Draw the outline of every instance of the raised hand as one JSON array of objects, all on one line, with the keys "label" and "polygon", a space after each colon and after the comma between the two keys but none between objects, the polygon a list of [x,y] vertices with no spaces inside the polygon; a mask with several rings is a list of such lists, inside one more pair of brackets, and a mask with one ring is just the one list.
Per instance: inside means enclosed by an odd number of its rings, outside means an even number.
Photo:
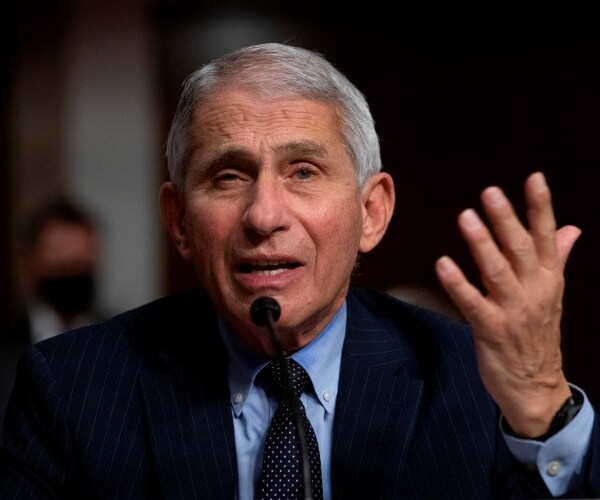
[{"label": "raised hand", "polygon": [[530,174],[525,183],[528,228],[524,226],[518,218],[510,202],[499,187],[491,186],[482,191],[481,200],[491,231],[473,209],[466,209],[458,216],[458,225],[480,272],[485,291],[482,292],[467,279],[462,271],[450,257],[444,256],[436,261],[436,272],[441,284],[473,328],[480,373],[485,386],[499,406],[512,429],[522,437],[533,437],[544,434],[548,429],[554,415],[571,393],[562,368],[562,355],[560,347],[560,326],[564,285],[564,268],[570,252],[581,231],[576,226],[566,226],[557,230],[550,192],[542,172]]}]

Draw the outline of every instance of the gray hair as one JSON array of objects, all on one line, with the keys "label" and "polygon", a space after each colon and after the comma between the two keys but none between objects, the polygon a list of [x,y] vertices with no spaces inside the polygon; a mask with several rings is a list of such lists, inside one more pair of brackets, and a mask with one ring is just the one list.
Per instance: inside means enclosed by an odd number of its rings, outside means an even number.
[{"label": "gray hair", "polygon": [[227,86],[237,86],[251,89],[259,94],[274,97],[294,97],[311,99],[334,105],[338,111],[339,130],[357,173],[357,183],[360,188],[368,177],[380,171],[382,167],[380,155],[379,140],[368,104],[363,94],[338,70],[319,53],[299,47],[276,43],[266,43],[246,47],[220,57],[201,67],[188,76],[184,82],[183,89],[168,136],[166,151],[170,179],[183,192],[187,164],[195,147],[190,129],[197,106]]}]

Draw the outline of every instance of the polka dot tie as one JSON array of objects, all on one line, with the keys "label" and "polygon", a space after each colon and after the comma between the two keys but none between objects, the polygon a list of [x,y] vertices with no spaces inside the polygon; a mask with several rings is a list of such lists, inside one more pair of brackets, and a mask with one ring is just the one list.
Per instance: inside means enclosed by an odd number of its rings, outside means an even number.
[{"label": "polka dot tie", "polygon": [[[272,389],[276,391],[279,402],[267,433],[264,452],[262,474],[260,485],[260,496],[261,500],[276,499],[302,499],[304,494],[302,471],[302,464],[299,441],[294,422],[294,415],[285,395],[288,390],[282,361],[276,360],[267,365],[261,372]],[[295,361],[291,359],[285,359],[297,400],[302,415],[310,464],[312,496],[313,500],[319,500],[323,499],[320,458],[317,440],[313,429],[306,415],[304,407],[299,398],[302,393],[310,382],[309,378],[305,370]]]}]

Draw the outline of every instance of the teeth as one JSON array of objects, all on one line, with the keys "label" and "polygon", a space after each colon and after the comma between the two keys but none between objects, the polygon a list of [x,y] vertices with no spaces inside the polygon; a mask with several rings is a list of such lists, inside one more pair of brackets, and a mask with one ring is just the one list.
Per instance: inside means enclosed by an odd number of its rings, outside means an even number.
[{"label": "teeth", "polygon": [[279,274],[285,271],[285,268],[277,268],[279,269],[259,270],[254,270],[253,273],[255,274],[267,276],[271,276]]},{"label": "teeth", "polygon": [[279,262],[271,262],[267,263],[263,262],[255,262],[241,265],[241,271],[245,273],[251,273],[266,276],[271,276],[279,274],[289,269],[297,268],[297,264],[292,263],[287,261],[283,261]]},{"label": "teeth", "polygon": [[285,261],[280,261],[276,262],[253,262],[252,265],[258,267],[265,267],[267,266],[272,267],[283,266],[287,264],[289,264],[289,262]]}]

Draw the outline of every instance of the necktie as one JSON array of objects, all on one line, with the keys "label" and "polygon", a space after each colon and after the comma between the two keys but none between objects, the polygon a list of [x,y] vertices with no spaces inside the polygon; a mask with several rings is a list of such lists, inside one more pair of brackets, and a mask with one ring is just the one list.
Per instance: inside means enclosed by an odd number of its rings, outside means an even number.
[{"label": "necktie", "polygon": [[322,499],[322,484],[320,458],[317,441],[312,427],[306,415],[304,407],[299,398],[310,381],[306,372],[298,363],[291,359],[272,361],[263,371],[265,378],[278,395],[278,405],[267,433],[264,450],[262,474],[260,486],[260,498],[264,500],[269,499],[302,499],[304,493],[299,440],[297,434],[292,409],[286,396],[288,389],[283,363],[287,364],[295,395],[289,397],[295,397],[301,412],[310,464],[310,469],[312,496],[314,500]]}]

